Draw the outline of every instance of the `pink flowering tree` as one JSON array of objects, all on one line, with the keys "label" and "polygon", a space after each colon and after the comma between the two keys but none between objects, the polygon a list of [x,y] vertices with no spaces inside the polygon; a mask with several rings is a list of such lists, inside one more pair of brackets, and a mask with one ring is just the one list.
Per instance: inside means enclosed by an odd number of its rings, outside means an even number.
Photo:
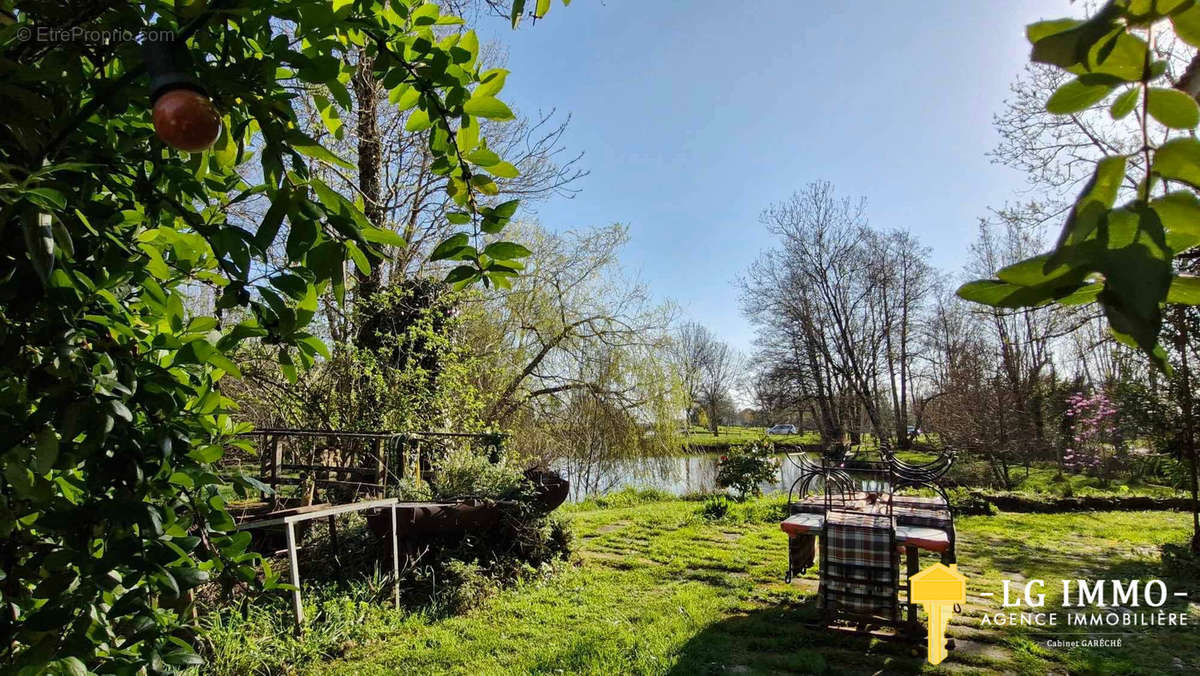
[{"label": "pink flowering tree", "polygon": [[1107,483],[1115,457],[1117,432],[1117,409],[1105,393],[1099,392],[1091,394],[1074,394],[1068,397],[1066,415],[1071,421],[1071,440],[1062,458],[1065,469],[1077,472],[1084,472],[1100,477],[1103,482]]}]

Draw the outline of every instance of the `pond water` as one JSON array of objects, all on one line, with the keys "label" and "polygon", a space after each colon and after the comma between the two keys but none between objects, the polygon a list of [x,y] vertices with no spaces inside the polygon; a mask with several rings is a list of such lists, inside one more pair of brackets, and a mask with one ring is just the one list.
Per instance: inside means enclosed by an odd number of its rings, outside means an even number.
[{"label": "pond water", "polygon": [[[571,500],[576,501],[629,488],[653,488],[675,495],[715,492],[719,490],[716,484],[717,466],[720,454],[700,454],[695,455],[649,458],[632,458],[587,465],[571,462],[560,463],[554,468],[571,482]],[[799,467],[788,458],[788,454],[779,454],[777,460],[780,468],[775,480],[760,484],[763,494],[788,490],[799,474]]]}]

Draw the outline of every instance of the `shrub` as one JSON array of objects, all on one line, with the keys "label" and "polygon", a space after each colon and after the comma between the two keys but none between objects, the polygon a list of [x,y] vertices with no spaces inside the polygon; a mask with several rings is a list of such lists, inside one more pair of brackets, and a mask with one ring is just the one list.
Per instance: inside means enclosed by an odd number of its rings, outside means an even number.
[{"label": "shrub", "polygon": [[734,488],[738,493],[738,500],[743,501],[751,495],[758,496],[761,492],[758,485],[776,478],[778,470],[778,465],[774,456],[774,444],[761,440],[749,444],[731,447],[728,454],[722,456],[718,464],[717,485],[723,488]]},{"label": "shrub", "polygon": [[437,465],[437,478],[433,488],[436,498],[480,497],[494,499],[519,499],[530,497],[532,486],[522,472],[502,458],[494,463],[487,457],[478,454],[467,448],[463,447],[450,450]]},{"label": "shrub", "polygon": [[479,606],[485,600],[496,593],[500,587],[499,581],[477,563],[451,560],[442,568],[443,578],[434,583],[436,609],[451,614],[460,614]]},{"label": "shrub", "polygon": [[982,515],[989,516],[995,513],[995,507],[984,495],[962,488],[955,488],[948,491],[947,496],[954,511],[960,515]]},{"label": "shrub", "polygon": [[729,499],[726,495],[717,495],[708,497],[698,512],[705,520],[717,520],[725,517],[728,513],[730,509],[731,503]]}]

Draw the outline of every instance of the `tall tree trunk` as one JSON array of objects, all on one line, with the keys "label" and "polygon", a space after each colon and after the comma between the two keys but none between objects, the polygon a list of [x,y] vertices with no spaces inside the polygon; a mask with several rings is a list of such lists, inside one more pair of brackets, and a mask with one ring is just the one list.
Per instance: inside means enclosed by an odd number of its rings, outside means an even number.
[{"label": "tall tree trunk", "polygon": [[[372,71],[373,63],[365,54],[361,54],[352,82],[357,106],[357,118],[356,131],[358,142],[357,152],[358,188],[364,200],[364,216],[375,227],[385,227],[385,215],[381,198],[382,147],[378,123],[378,84]],[[357,271],[357,298],[360,303],[368,301],[380,287],[382,276],[379,257],[367,253],[372,268],[368,275]]]},{"label": "tall tree trunk", "polygon": [[1181,356],[1180,378],[1182,382],[1180,401],[1184,426],[1184,450],[1189,463],[1192,502],[1193,532],[1191,547],[1193,553],[1200,553],[1200,467],[1198,467],[1194,436],[1193,415],[1193,396],[1191,384],[1190,362],[1188,356],[1188,328],[1186,310],[1177,306],[1175,313],[1177,328],[1177,341],[1176,346]]}]

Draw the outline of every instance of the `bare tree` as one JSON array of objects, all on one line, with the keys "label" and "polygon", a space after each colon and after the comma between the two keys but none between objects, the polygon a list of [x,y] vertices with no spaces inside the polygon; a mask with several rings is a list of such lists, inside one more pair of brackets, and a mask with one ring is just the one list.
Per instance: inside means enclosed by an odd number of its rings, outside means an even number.
[{"label": "bare tree", "polygon": [[712,339],[710,332],[703,325],[693,322],[683,324],[675,333],[671,344],[669,357],[674,377],[679,384],[685,399],[685,429],[689,431],[696,412],[696,408],[701,398],[701,389],[709,353],[709,345]]},{"label": "bare tree", "polygon": [[744,368],[744,360],[738,351],[714,336],[706,328],[701,334],[699,347],[703,356],[701,362],[701,370],[699,382],[699,401],[706,411],[710,428],[714,436],[719,435],[719,427],[720,413],[723,406],[732,403],[732,392],[742,375]]}]

